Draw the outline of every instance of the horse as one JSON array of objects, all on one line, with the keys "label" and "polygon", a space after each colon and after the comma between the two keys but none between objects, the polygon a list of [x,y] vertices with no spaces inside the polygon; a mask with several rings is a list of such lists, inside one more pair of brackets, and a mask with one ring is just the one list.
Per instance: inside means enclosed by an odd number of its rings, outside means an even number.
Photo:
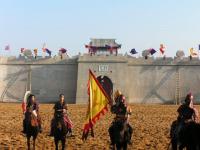
[{"label": "horse", "polygon": [[55,147],[56,145],[56,150],[58,150],[58,145],[60,140],[62,144],[62,150],[66,149],[65,148],[66,138],[68,131],[68,127],[65,126],[63,118],[63,115],[59,114],[56,114],[55,119],[55,126],[53,131],[55,132],[53,132]]},{"label": "horse", "polygon": [[111,137],[112,147],[113,145],[112,149],[115,150],[115,147],[118,150],[124,149],[122,150],[127,150],[128,145],[130,138],[131,140],[132,129],[129,124],[128,125],[126,121],[117,121],[112,124],[112,125],[109,129],[110,139]]},{"label": "horse", "polygon": [[[200,124],[196,123],[193,121],[187,122],[189,123],[184,123],[182,128],[177,134],[177,129],[178,125],[177,121],[174,121],[171,126],[171,129],[170,134],[171,140],[172,150],[178,150],[176,149],[183,150],[185,147],[188,150],[200,150]],[[178,145],[178,149],[177,147]]]},{"label": "horse", "polygon": [[35,143],[37,136],[39,132],[39,123],[37,117],[35,117],[32,113],[28,113],[25,115],[28,115],[26,122],[26,134],[27,142],[28,150],[30,150],[30,140],[32,136],[33,138],[33,150],[35,150]]},{"label": "horse", "polygon": [[176,119],[175,121],[172,122],[170,130],[170,134],[171,142],[169,143],[168,150],[170,147],[170,145],[172,150],[177,150],[177,127],[178,123]]},{"label": "horse", "polygon": [[187,150],[200,150],[200,124],[194,122],[190,122],[186,124],[183,130],[180,131],[179,138],[181,145],[182,146],[178,149],[182,150],[185,146]]}]

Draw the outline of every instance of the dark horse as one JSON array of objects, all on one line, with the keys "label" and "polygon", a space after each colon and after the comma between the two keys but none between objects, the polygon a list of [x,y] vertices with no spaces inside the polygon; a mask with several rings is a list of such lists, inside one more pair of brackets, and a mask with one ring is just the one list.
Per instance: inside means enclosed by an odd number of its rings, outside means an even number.
[{"label": "dark horse", "polygon": [[126,150],[127,150],[127,146],[131,135],[130,130],[130,128],[126,121],[116,121],[116,122],[112,124],[113,125],[109,128],[109,132],[111,139],[112,145],[113,145],[112,149],[123,150],[121,149]]},{"label": "dark horse", "polygon": [[200,150],[200,124],[198,124],[192,121],[187,123],[184,123],[183,128],[179,130],[181,131],[178,134],[177,131],[177,121],[174,121],[171,126],[170,137],[171,135],[171,140],[172,150],[177,150],[177,145],[179,150],[183,150],[185,147],[188,150]]},{"label": "dark horse", "polygon": [[26,132],[27,142],[28,150],[30,150],[30,140],[32,136],[33,138],[33,150],[35,150],[35,143],[37,136],[39,132],[39,130],[38,119],[31,113],[29,113],[25,115],[28,115],[26,122]]},{"label": "dark horse", "polygon": [[62,144],[62,150],[66,149],[65,148],[66,138],[66,136],[68,132],[68,128],[65,126],[64,122],[63,115],[59,114],[56,114],[55,121],[55,128],[53,133],[55,145],[56,146],[56,150],[58,150],[58,145],[60,140]]}]

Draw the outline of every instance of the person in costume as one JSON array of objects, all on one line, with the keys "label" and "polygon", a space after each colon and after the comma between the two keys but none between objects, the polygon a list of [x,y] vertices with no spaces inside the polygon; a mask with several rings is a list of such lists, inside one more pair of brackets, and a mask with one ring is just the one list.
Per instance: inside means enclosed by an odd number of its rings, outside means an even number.
[{"label": "person in costume", "polygon": [[113,132],[114,125],[118,122],[122,122],[127,124],[130,135],[129,142],[130,145],[131,143],[131,138],[133,130],[133,129],[129,123],[129,119],[131,114],[131,109],[127,104],[125,98],[125,96],[118,90],[117,90],[114,95],[114,98],[115,104],[111,106],[111,113],[116,114],[116,115],[109,129],[109,133],[111,141],[111,144],[112,146],[114,142],[113,141],[114,137],[112,137],[113,135],[114,130]]},{"label": "person in costume", "polygon": [[60,94],[59,99],[59,101],[55,103],[54,108],[53,106],[54,112],[54,117],[51,122],[51,127],[50,136],[53,136],[56,123],[56,118],[57,116],[61,116],[63,120],[64,126],[65,126],[67,130],[69,135],[72,136],[72,130],[73,124],[68,115],[68,107],[66,103],[65,105],[64,94]]},{"label": "person in costume", "polygon": [[178,122],[182,122],[180,121],[184,122],[193,121],[197,123],[199,123],[199,115],[198,111],[195,107],[193,103],[193,98],[194,98],[192,94],[193,93],[189,93],[189,95],[188,93],[185,99],[185,103],[180,106],[177,110],[178,114],[178,119],[177,117]]},{"label": "person in costume", "polygon": [[173,139],[177,139],[178,144],[179,142],[179,134],[184,128],[188,123],[193,122],[199,123],[199,115],[198,111],[195,107],[193,103],[193,97],[192,93],[188,93],[190,94],[187,94],[185,100],[183,104],[179,106],[178,110],[177,108],[178,115],[175,128],[174,129],[173,131],[172,129],[171,136]]},{"label": "person in costume", "polygon": [[35,95],[29,93],[27,100],[27,102],[25,103],[23,102],[22,106],[25,117],[23,121],[23,131],[22,131],[25,135],[26,133],[27,124],[28,118],[29,118],[31,114],[37,119],[38,125],[38,130],[41,134],[42,130],[41,123],[41,119],[39,113],[39,104],[35,97]]}]

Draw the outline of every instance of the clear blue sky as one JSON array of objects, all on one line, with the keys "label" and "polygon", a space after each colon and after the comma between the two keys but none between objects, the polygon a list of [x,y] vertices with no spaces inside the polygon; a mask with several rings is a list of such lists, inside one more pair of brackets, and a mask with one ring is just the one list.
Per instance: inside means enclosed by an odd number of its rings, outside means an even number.
[{"label": "clear blue sky", "polygon": [[198,44],[200,44],[200,0],[31,0],[1,0],[0,11],[0,54],[7,54],[4,50],[5,45],[10,44],[11,50],[13,55],[18,55],[21,47],[30,48],[41,48],[43,43],[46,42],[48,48],[56,54],[60,47],[64,47],[69,50],[69,55],[74,55],[80,52],[87,52],[83,45],[88,43],[90,38],[116,38],[118,43],[122,44],[121,53],[129,52],[131,48],[136,48],[136,50],[140,52],[144,49],[154,47],[152,48],[158,49],[160,43],[164,43],[167,47],[166,52],[166,56],[174,56],[177,49],[183,49],[187,55],[190,47],[198,48]]}]

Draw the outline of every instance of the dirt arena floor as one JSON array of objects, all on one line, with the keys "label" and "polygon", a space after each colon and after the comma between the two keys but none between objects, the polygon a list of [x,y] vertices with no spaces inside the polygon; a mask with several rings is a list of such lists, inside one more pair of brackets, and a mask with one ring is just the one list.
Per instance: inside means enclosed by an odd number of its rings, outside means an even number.
[{"label": "dirt arena floor", "polygon": [[[132,113],[130,121],[134,129],[134,132],[132,138],[133,144],[127,149],[134,150],[166,150],[168,146],[169,142],[169,131],[171,122],[176,119],[176,110],[178,106],[172,105],[132,105]],[[99,121],[97,123],[94,128],[95,138],[89,137],[87,141],[83,142],[81,139],[82,133],[82,129],[86,112],[87,106],[85,105],[69,105],[70,117],[74,124],[73,133],[76,136],[67,139],[67,149],[72,150],[98,150],[109,149],[109,145],[110,143],[109,139],[108,130],[110,124],[114,116],[109,112]],[[0,150],[8,149],[9,150],[20,150],[27,149],[26,144],[26,139],[22,133],[21,134],[22,126],[23,115],[22,113],[21,104],[5,103],[0,103]],[[50,126],[50,122],[52,118],[53,114],[52,104],[40,104],[40,113],[42,118],[43,124],[43,133],[38,136],[36,143],[36,150],[48,150],[55,149],[54,145],[53,138],[46,136],[49,134]]]}]

